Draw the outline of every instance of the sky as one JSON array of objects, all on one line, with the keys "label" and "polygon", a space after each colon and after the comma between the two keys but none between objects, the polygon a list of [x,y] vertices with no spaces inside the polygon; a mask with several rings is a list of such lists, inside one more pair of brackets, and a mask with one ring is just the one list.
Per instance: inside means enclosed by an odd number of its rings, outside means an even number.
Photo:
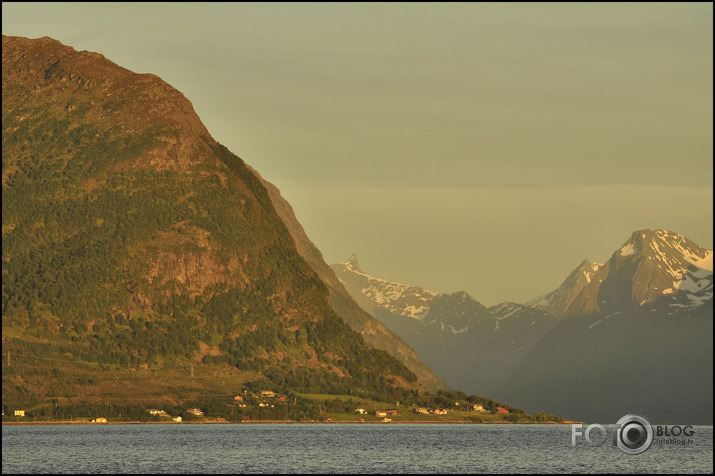
[{"label": "sky", "polygon": [[487,306],[506,301],[524,302],[553,290],[585,259],[603,263],[638,229],[664,229],[683,234],[708,250],[713,248],[713,4],[707,3],[57,3],[2,2],[2,34],[34,38],[49,36],[80,51],[93,51],[134,72],[156,74],[187,96],[213,137],[233,151],[279,189],[328,264],[345,261],[354,253],[366,274],[439,292],[465,291]]}]

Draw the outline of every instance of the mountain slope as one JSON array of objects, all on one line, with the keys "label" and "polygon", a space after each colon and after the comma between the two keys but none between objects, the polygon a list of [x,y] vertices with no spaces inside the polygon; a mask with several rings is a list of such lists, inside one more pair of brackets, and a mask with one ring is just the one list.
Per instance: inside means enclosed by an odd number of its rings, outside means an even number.
[{"label": "mountain slope", "polygon": [[591,281],[595,272],[603,265],[584,260],[566,279],[557,289],[550,293],[527,304],[532,307],[544,310],[556,316],[560,316],[564,315],[568,308],[580,293]]},{"label": "mountain slope", "polygon": [[[57,368],[59,361],[76,369],[91,364],[123,369],[120,380],[130,387],[136,368],[167,369],[172,365],[215,365],[236,382],[261,382],[276,389],[364,393],[399,398],[402,392],[420,391],[415,375],[385,352],[372,349],[332,311],[326,287],[297,251],[294,241],[274,208],[266,188],[243,161],[212,138],[185,97],[155,75],[131,73],[96,53],[80,52],[49,38],[32,39],[3,36],[2,67],[2,183],[3,243],[2,256],[3,352],[16,356],[3,367],[3,402],[22,400],[30,387],[33,398],[81,400],[93,392],[71,372]],[[91,379],[103,380],[103,373],[96,372]],[[156,399],[180,397],[155,394]]]},{"label": "mountain slope", "polygon": [[563,312],[562,320],[533,348],[499,391],[499,397],[517,402],[529,411],[551,407],[565,416],[576,415],[589,421],[611,422],[628,413],[642,413],[658,424],[712,424],[713,364],[712,250],[706,250],[682,235],[664,230],[637,230],[630,237],[575,295],[571,303]]},{"label": "mountain slope", "polygon": [[356,303],[335,274],[333,270],[324,260],[322,254],[309,239],[302,226],[296,218],[291,206],[281,195],[277,187],[267,181],[256,171],[251,169],[264,185],[278,214],[286,226],[296,244],[299,253],[328,287],[331,306],[336,313],[340,317],[355,330],[360,333],[366,342],[373,347],[385,351],[396,358],[417,376],[419,382],[428,390],[433,392],[449,388],[435,373],[426,366],[404,340],[391,332],[371,315],[366,312]]},{"label": "mountain slope", "polygon": [[546,311],[512,303],[505,303],[487,308],[464,292],[437,294],[423,288],[387,281],[367,275],[360,268],[354,255],[348,261],[331,265],[346,289],[369,311],[390,330],[404,339],[424,362],[451,386],[494,398],[499,398],[496,392],[510,372],[514,370],[528,350],[556,323],[557,319]]}]

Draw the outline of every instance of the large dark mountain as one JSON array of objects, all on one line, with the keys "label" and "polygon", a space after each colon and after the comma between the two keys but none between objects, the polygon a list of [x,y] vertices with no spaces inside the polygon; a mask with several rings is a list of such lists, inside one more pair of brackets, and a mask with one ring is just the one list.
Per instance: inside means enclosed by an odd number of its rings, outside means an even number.
[{"label": "large dark mountain", "polygon": [[354,255],[346,262],[332,265],[337,275],[357,302],[370,312],[389,329],[405,339],[423,361],[451,386],[492,398],[508,376],[520,364],[523,357],[556,323],[557,319],[548,312],[513,303],[504,303],[487,308],[466,293],[437,294],[422,288],[383,280],[363,273]]},{"label": "large dark mountain", "polygon": [[[713,424],[713,293],[712,250],[706,250],[679,234],[663,230],[640,230],[635,232],[611,257],[584,281],[569,279],[551,296],[571,296],[559,305],[561,321],[533,348],[496,395],[524,406],[527,411],[544,407],[552,408],[568,417],[574,415],[592,422],[614,422],[627,413],[640,413],[660,424],[700,423]],[[547,298],[535,304],[547,308],[556,301]],[[577,276],[581,265],[570,277]]]},{"label": "large dark mountain", "polygon": [[[422,390],[413,373],[386,352],[373,349],[332,310],[328,288],[297,251],[296,244],[276,210],[265,186],[244,162],[212,138],[183,94],[152,74],[135,74],[92,52],[78,52],[50,38],[32,39],[2,36],[2,298],[3,402],[106,400],[126,398],[129,389],[134,400],[178,400],[187,395],[189,383],[170,380],[172,369],[183,368],[184,375],[215,372],[201,391],[237,392],[240,382],[282,390],[370,395],[399,399],[403,394]],[[134,385],[141,371],[153,372],[141,386]]]}]

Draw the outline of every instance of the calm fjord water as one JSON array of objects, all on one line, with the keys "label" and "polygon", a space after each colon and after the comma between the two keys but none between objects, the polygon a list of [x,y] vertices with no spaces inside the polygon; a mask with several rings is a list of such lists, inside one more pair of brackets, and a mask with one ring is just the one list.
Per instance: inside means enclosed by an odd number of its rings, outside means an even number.
[{"label": "calm fjord water", "polygon": [[525,473],[529,472],[582,473],[602,472],[623,473],[713,473],[713,426],[696,426],[691,444],[674,446],[655,445],[640,455],[628,455],[609,444],[598,447],[590,447],[581,440],[576,446],[571,446],[571,427],[567,425],[539,425],[369,424],[174,424],[128,424],[124,425],[70,425],[2,426],[2,473],[485,473]]}]

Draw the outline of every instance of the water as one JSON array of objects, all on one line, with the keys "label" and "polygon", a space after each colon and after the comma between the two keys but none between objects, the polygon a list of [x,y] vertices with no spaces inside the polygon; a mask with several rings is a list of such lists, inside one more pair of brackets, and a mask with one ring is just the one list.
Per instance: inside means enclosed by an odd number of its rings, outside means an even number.
[{"label": "water", "polygon": [[576,446],[571,446],[571,426],[565,425],[334,424],[127,424],[123,425],[72,425],[2,426],[2,473],[527,473],[531,472],[580,473],[713,473],[713,427],[697,426],[690,445],[655,445],[640,455],[627,455],[609,442],[600,447],[591,447],[580,438]]}]

